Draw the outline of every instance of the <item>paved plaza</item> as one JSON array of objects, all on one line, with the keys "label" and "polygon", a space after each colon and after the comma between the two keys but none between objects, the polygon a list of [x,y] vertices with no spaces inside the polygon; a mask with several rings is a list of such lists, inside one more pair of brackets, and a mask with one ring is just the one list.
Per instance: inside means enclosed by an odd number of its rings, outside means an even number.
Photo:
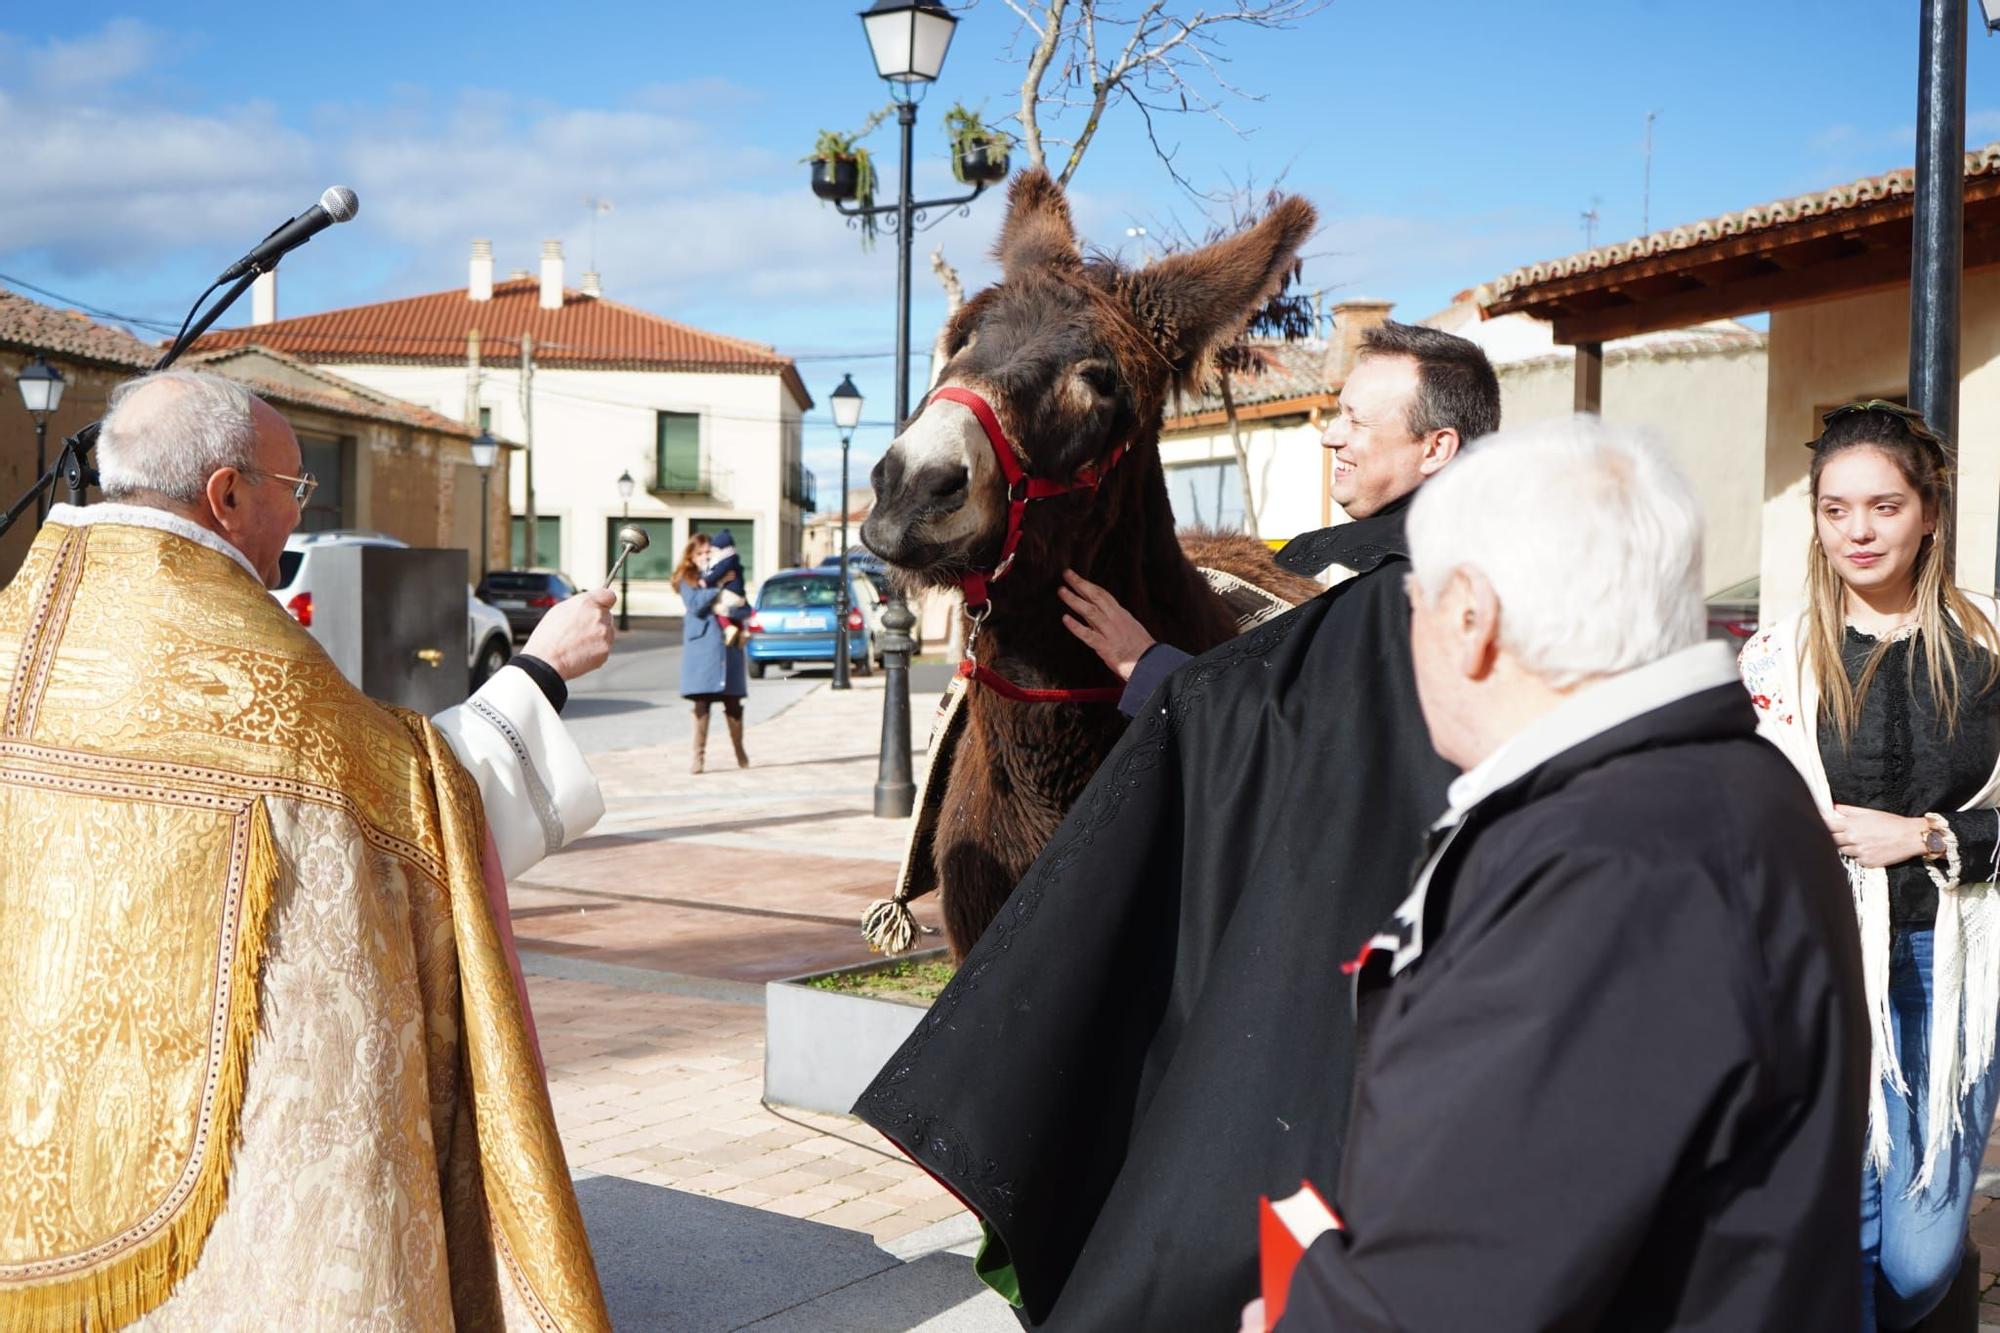
[{"label": "paved plaza", "polygon": [[[573,705],[588,721],[580,731],[606,795],[607,816],[595,831],[511,886],[514,919],[558,1119],[619,1330],[1015,1330],[1018,1322],[971,1274],[978,1227],[951,1196],[858,1120],[763,1104],[763,982],[868,960],[857,924],[866,901],[889,894],[905,825],[872,816],[882,694],[879,676],[836,694],[824,674],[753,683],[748,744],[755,766],[739,772],[717,725],[706,775],[690,775],[686,707],[673,692],[674,651],[659,635],[634,635],[600,677],[583,681]],[[936,695],[914,697],[916,743],[921,748]],[[935,924],[935,904],[919,904],[919,917]]]}]

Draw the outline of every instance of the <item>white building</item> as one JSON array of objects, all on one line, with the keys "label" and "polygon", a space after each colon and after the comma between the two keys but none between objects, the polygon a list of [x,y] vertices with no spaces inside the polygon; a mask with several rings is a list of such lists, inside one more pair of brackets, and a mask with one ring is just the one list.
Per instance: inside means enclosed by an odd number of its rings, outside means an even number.
[{"label": "white building", "polygon": [[[560,568],[584,587],[602,583],[617,554],[615,531],[626,520],[618,479],[633,478],[628,520],[647,529],[652,544],[630,562],[632,612],[638,616],[679,614],[681,607],[666,580],[684,541],[696,533],[732,529],[752,580],[801,560],[803,522],[813,506],[813,481],[801,462],[802,414],[813,405],[793,363],[765,345],[703,331],[604,298],[595,273],[585,273],[581,290],[565,288],[560,243],[544,242],[539,279],[522,273],[495,283],[491,244],[475,240],[465,288],[271,322],[207,336],[203,348],[259,343],[326,366],[353,380],[531,447],[512,456],[513,551],[494,553],[494,563]],[[526,538],[531,485],[536,534],[532,563]]]},{"label": "white building", "polygon": [[[1691,478],[1708,514],[1705,583],[1709,597],[1733,602],[1758,574],[1763,480],[1762,414],[1767,382],[1765,335],[1727,319],[1618,339],[1603,345],[1604,411],[1615,419],[1648,427]],[[1331,340],[1263,345],[1270,364],[1263,374],[1232,379],[1232,394],[1250,468],[1258,535],[1273,543],[1345,519],[1329,498],[1331,457],[1319,444],[1323,419],[1332,412],[1363,335],[1389,316],[1389,302],[1356,300],[1335,306]],[[1517,314],[1481,319],[1477,306],[1464,301],[1420,322],[1471,339],[1487,352],[1501,384],[1503,421],[1513,426],[1572,412],[1574,348],[1558,345],[1548,321]],[[1178,404],[1164,424],[1161,449],[1177,521],[1235,528],[1245,524],[1240,471],[1219,396],[1213,389],[1197,401]]]}]

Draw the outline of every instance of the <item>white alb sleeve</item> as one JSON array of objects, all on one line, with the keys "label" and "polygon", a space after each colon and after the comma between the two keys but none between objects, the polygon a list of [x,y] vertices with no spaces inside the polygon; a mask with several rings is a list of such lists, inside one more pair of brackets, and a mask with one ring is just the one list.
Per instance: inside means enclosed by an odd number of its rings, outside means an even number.
[{"label": "white alb sleeve", "polygon": [[500,670],[467,701],[436,716],[433,721],[477,783],[506,876],[511,880],[594,826],[604,813],[603,798],[590,768],[556,712],[532,678],[516,666]]}]

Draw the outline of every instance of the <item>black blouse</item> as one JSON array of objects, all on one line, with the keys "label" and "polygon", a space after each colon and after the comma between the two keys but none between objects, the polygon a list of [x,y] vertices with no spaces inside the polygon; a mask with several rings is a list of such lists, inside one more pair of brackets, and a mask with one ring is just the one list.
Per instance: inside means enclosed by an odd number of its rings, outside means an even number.
[{"label": "black blouse", "polygon": [[[1855,731],[1844,749],[1833,724],[1822,716],[1819,725],[1819,748],[1835,803],[1911,816],[1938,813],[1948,819],[1957,839],[1962,879],[1972,883],[1991,879],[2000,842],[2000,815],[1990,809],[1960,813],[1958,808],[1985,788],[2000,756],[2000,689],[1971,695],[1983,682],[1987,664],[1982,651],[1961,641],[1956,647],[1961,684],[1967,691],[1954,734],[1947,737],[1933,700],[1921,652],[1919,634],[1890,643],[1863,705]],[[1930,929],[1936,917],[1937,889],[1920,857],[1888,868],[1891,923],[1895,929]],[[1857,683],[1877,640],[1850,626],[1842,644],[1849,681]]]}]

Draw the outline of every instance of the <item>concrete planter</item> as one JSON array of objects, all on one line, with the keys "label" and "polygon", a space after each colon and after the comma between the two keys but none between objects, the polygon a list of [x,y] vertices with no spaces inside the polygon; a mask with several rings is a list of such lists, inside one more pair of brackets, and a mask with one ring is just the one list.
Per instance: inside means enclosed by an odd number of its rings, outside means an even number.
[{"label": "concrete planter", "polygon": [[912,1002],[819,989],[806,983],[823,976],[865,974],[901,963],[943,957],[945,949],[932,949],[881,962],[767,983],[764,1101],[844,1115],[882,1067],[909,1036],[928,1009]]}]

